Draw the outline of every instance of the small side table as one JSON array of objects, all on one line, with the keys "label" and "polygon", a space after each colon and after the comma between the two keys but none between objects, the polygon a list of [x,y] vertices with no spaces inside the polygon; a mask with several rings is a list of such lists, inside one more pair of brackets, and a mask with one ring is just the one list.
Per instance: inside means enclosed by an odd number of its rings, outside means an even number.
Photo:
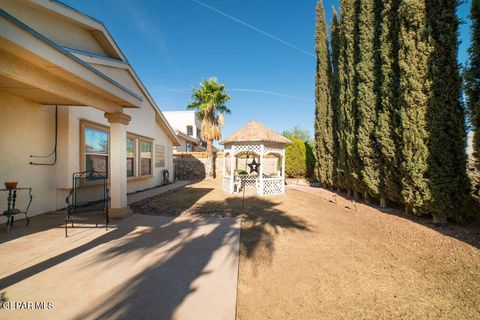
[{"label": "small side table", "polygon": [[[6,229],[8,233],[13,225],[14,219],[15,214],[25,214],[26,219],[27,223],[26,222],[27,228],[29,224],[28,211],[30,206],[33,198],[32,193],[32,188],[15,188],[13,189],[0,189],[0,192],[8,192],[7,199],[7,210],[3,211],[3,215],[7,217]],[[27,192],[28,190],[29,202],[24,211],[16,208],[17,193],[18,191],[22,192],[23,191]]]}]

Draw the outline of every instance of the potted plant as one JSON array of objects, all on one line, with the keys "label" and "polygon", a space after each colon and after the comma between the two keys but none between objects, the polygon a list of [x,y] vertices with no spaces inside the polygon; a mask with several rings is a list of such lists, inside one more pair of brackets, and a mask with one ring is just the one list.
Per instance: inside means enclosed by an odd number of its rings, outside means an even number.
[{"label": "potted plant", "polygon": [[9,182],[5,182],[5,186],[7,190],[12,190],[17,188],[17,186],[18,182],[16,181],[11,181]]}]

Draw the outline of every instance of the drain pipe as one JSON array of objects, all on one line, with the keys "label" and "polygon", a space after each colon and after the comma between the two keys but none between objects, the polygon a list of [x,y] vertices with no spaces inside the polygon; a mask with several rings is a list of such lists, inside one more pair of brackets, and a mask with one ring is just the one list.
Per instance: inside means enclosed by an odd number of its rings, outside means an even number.
[{"label": "drain pipe", "polygon": [[56,164],[57,158],[57,148],[58,128],[58,105],[55,105],[55,138],[54,147],[53,151],[49,154],[44,156],[32,155],[30,155],[30,158],[49,158],[53,155],[54,157],[53,162],[49,163],[42,163],[30,162],[30,165],[35,165],[52,166]]}]

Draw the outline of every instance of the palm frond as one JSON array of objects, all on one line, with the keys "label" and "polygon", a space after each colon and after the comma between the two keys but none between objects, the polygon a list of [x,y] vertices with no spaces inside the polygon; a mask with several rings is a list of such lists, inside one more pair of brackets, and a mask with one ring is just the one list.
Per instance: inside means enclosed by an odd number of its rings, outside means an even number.
[{"label": "palm frond", "polygon": [[221,139],[221,127],[224,127],[224,119],[223,114],[230,114],[231,110],[224,104],[231,99],[225,91],[225,85],[219,83],[216,78],[213,77],[201,82],[199,88],[193,88],[192,95],[191,94],[192,102],[187,107],[188,110],[196,110],[202,123],[202,138],[206,140],[217,140]]},{"label": "palm frond", "polygon": [[221,127],[222,127],[226,126],[224,124],[224,118],[223,114],[220,113],[218,116],[218,122]]}]

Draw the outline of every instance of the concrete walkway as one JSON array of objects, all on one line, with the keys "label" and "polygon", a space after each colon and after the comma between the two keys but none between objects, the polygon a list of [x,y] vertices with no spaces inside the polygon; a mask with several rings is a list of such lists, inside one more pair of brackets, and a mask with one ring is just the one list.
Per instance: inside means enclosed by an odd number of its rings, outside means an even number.
[{"label": "concrete walkway", "polygon": [[188,181],[185,181],[181,180],[167,185],[154,188],[147,190],[129,194],[127,198],[128,204],[131,204],[145,199],[163,194],[183,188],[192,182]]},{"label": "concrete walkway", "polygon": [[0,232],[0,291],[11,307],[14,302],[53,302],[53,309],[35,310],[0,310],[0,319],[235,319],[235,314],[239,251],[240,227],[240,218],[203,218],[151,216],[135,214],[123,220],[115,221],[109,232],[102,228],[73,228],[68,238],[64,238],[62,225],[64,214],[35,216],[29,228],[18,226],[9,233]]}]

